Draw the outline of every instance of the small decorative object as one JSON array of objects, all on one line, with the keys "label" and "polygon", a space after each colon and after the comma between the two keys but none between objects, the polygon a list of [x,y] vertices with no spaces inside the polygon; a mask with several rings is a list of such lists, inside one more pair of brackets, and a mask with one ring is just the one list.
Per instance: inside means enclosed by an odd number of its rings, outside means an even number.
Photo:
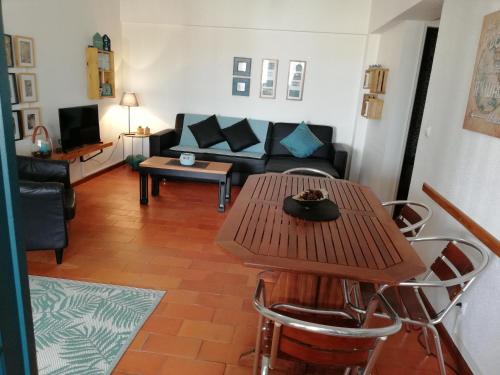
[{"label": "small decorative object", "polygon": [[195,164],[195,154],[191,153],[181,153],[180,157],[179,158],[180,164],[186,166],[191,166]]},{"label": "small decorative object", "polygon": [[124,92],[121,99],[120,104],[120,105],[129,107],[128,108],[128,133],[125,135],[129,135],[133,134],[130,129],[130,107],[135,107],[139,106],[137,98],[135,93],[131,92]]},{"label": "small decorative object", "polygon": [[138,135],[144,135],[144,128],[142,126],[138,126],[136,133]]},{"label": "small decorative object", "polygon": [[25,109],[21,111],[22,116],[23,132],[24,137],[31,136],[36,126],[41,125],[41,117],[39,108],[28,108],[30,109]]},{"label": "small decorative object", "polygon": [[39,125],[34,128],[32,136],[32,156],[40,158],[48,158],[51,156],[53,147],[51,139],[48,134],[46,127]]},{"label": "small decorative object", "polygon": [[303,94],[304,79],[305,75],[306,63],[305,61],[290,61],[288,81],[287,94],[287,100],[302,100]]},{"label": "small decorative object", "polygon": [[463,127],[465,129],[500,138],[500,102],[498,99],[498,93],[500,90],[500,84],[498,78],[500,70],[500,48],[499,44],[500,36],[500,10],[484,17],[483,23],[470,90]]},{"label": "small decorative object", "polygon": [[103,48],[102,49],[106,51],[111,51],[111,41],[108,35],[106,34],[104,34],[102,38],[103,46]]},{"label": "small decorative object", "polygon": [[31,68],[35,67],[34,46],[34,42],[33,38],[20,36],[15,36],[14,39],[15,50],[16,60],[16,67]]},{"label": "small decorative object", "polygon": [[328,192],[324,189],[308,189],[297,194],[292,197],[297,202],[305,207],[310,207],[315,205],[322,201],[328,199]]},{"label": "small decorative object", "polygon": [[6,59],[7,67],[14,67],[14,58],[12,40],[12,36],[7,34],[4,34],[4,44]]},{"label": "small decorative object", "polygon": [[98,53],[98,67],[100,70],[109,71],[110,69],[110,55],[107,53],[100,53],[102,52]]},{"label": "small decorative object", "polygon": [[16,75],[13,73],[9,73],[9,77],[10,97],[10,103],[13,104],[19,104],[18,88],[17,89]]},{"label": "small decorative object", "polygon": [[235,76],[239,76],[250,77],[251,75],[251,64],[252,60],[251,58],[235,57],[234,56],[233,63],[233,75]]},{"label": "small decorative object", "polygon": [[288,196],[283,203],[283,208],[286,213],[290,215],[301,219],[313,221],[327,221],[334,220],[340,217],[340,212],[338,207],[335,203],[328,199],[328,192],[323,189],[310,189],[301,192],[293,196]]},{"label": "small decorative object", "polygon": [[261,84],[260,95],[261,98],[269,98],[274,99],[276,95],[276,83],[278,64],[278,59],[263,59],[262,66]]},{"label": "small decorative object", "polygon": [[30,103],[37,102],[38,100],[36,75],[32,73],[21,73],[17,75],[18,81],[19,90],[20,98],[20,102],[25,103]]},{"label": "small decorative object", "polygon": [[103,39],[101,35],[97,32],[98,33],[95,33],[92,39],[93,42],[92,43],[93,47],[99,49],[99,50],[103,50]]},{"label": "small decorative object", "polygon": [[12,111],[13,118],[14,136],[15,141],[21,140],[23,138],[22,135],[22,121],[21,112],[18,110],[14,110],[16,111]]},{"label": "small decorative object", "polygon": [[249,78],[245,78],[233,77],[232,90],[232,95],[235,96],[249,96],[250,92],[250,80]]},{"label": "small decorative object", "polygon": [[144,135],[150,135],[150,128],[146,126],[144,130]]},{"label": "small decorative object", "polygon": [[108,83],[103,83],[101,89],[101,96],[113,96],[112,89],[112,85]]}]

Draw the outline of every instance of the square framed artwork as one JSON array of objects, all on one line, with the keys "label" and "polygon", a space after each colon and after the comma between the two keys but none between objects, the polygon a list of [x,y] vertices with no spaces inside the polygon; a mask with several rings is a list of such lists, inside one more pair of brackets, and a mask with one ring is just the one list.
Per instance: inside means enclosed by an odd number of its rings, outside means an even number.
[{"label": "square framed artwork", "polygon": [[252,60],[251,58],[235,57],[234,56],[233,63],[233,75],[236,76],[250,77],[251,75],[251,66]]},{"label": "square framed artwork", "polygon": [[23,73],[17,74],[18,82],[18,87],[20,102],[25,103],[30,103],[37,102],[38,100],[36,75],[32,73]]},{"label": "square framed artwork", "polygon": [[278,59],[263,59],[262,64],[261,84],[260,91],[260,97],[274,99],[276,96],[277,70],[278,71]]},{"label": "square framed artwork", "polygon": [[13,73],[9,73],[8,76],[9,80],[10,94],[10,102],[12,105],[17,104],[19,103],[19,99],[17,82],[16,75]]},{"label": "square framed artwork", "polygon": [[21,140],[23,137],[22,120],[21,111],[17,110],[13,110],[15,111],[12,111],[13,120],[14,136],[15,141]]},{"label": "square framed artwork", "polygon": [[250,94],[250,79],[248,78],[243,78],[233,77],[232,90],[232,95],[235,96],[249,96]]},{"label": "square framed artwork", "polygon": [[286,98],[289,100],[302,100],[306,67],[306,61],[290,61],[289,70],[288,81],[287,94]]},{"label": "square framed artwork", "polygon": [[4,44],[6,59],[7,67],[14,67],[14,57],[12,41],[12,36],[7,34],[4,34]]},{"label": "square framed artwork", "polygon": [[40,108],[29,108],[27,109],[23,109],[21,112],[22,115],[23,133],[24,136],[31,136],[35,127],[41,124],[41,115]]},{"label": "square framed artwork", "polygon": [[31,68],[35,67],[34,42],[33,38],[21,36],[14,36],[14,41],[16,61],[16,67]]}]

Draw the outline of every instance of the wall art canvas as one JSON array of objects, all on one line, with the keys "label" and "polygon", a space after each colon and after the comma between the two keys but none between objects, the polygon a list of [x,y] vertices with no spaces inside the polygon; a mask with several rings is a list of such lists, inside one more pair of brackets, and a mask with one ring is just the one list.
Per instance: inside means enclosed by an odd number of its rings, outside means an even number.
[{"label": "wall art canvas", "polygon": [[15,141],[20,140],[23,138],[22,133],[23,135],[22,125],[22,121],[21,112],[18,110],[14,110],[16,111],[12,111],[13,119],[14,137]]},{"label": "wall art canvas", "polygon": [[305,76],[306,62],[304,61],[290,61],[289,70],[288,82],[287,93],[287,100],[302,100],[303,96],[304,80]]},{"label": "wall art canvas", "polygon": [[243,78],[233,77],[232,91],[232,95],[235,96],[249,96],[250,92],[250,79],[248,78]]},{"label": "wall art canvas", "polygon": [[41,119],[40,108],[30,108],[22,110],[22,116],[23,132],[24,136],[31,136],[35,127],[42,124]]},{"label": "wall art canvas", "polygon": [[13,104],[18,104],[19,102],[18,90],[17,86],[16,75],[13,73],[9,73],[8,77],[9,77],[10,97],[10,103]]},{"label": "wall art canvas", "polygon": [[251,75],[251,66],[252,60],[251,58],[235,57],[234,56],[233,63],[233,75],[235,76],[239,76],[250,77]]},{"label": "wall art canvas", "polygon": [[20,96],[20,101],[23,103],[28,103],[37,102],[38,100],[36,75],[31,73],[23,73],[17,75],[18,79],[19,92]]},{"label": "wall art canvas", "polygon": [[500,11],[484,16],[482,31],[480,38],[466,112],[463,127],[465,129],[481,133],[500,138]]},{"label": "wall art canvas", "polygon": [[276,86],[278,66],[278,59],[263,59],[262,66],[261,84],[260,97],[274,99],[276,96]]},{"label": "wall art canvas", "polygon": [[34,42],[33,38],[21,36],[15,36],[14,41],[16,56],[16,67],[30,68],[35,67]]},{"label": "wall art canvas", "polygon": [[14,67],[14,58],[12,42],[12,36],[7,34],[4,34],[4,45],[6,57],[7,67]]}]

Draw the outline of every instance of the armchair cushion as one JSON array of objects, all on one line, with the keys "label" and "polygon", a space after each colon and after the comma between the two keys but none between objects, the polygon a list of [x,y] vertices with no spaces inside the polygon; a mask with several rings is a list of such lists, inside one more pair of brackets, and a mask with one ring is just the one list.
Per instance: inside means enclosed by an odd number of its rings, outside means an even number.
[{"label": "armchair cushion", "polygon": [[293,155],[298,158],[306,158],[310,156],[319,148],[324,144],[315,136],[304,122],[303,122],[297,126],[293,132],[279,142]]},{"label": "armchair cushion", "polygon": [[26,156],[17,156],[18,174],[20,180],[43,182],[60,182],[67,188],[71,188],[69,170],[69,163],[66,161],[51,160],[35,158]]}]

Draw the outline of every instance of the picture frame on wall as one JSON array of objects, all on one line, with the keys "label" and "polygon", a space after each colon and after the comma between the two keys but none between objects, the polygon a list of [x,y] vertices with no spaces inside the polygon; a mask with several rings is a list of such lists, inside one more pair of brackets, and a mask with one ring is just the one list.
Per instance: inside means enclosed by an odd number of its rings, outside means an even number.
[{"label": "picture frame on wall", "polygon": [[236,76],[250,77],[251,75],[251,69],[252,59],[250,58],[238,57],[234,57],[233,62],[233,75]]},{"label": "picture frame on wall", "polygon": [[18,104],[19,102],[18,88],[17,83],[16,74],[12,73],[9,73],[8,76],[9,80],[10,94],[10,103],[13,105]]},{"label": "picture frame on wall", "polygon": [[20,102],[25,103],[29,103],[38,102],[37,83],[36,75],[32,73],[23,73],[17,74],[18,82],[18,87]]},{"label": "picture frame on wall", "polygon": [[31,136],[35,127],[42,124],[40,108],[29,108],[27,109],[23,109],[21,112],[22,115],[23,133],[24,136]]},{"label": "picture frame on wall", "polygon": [[263,98],[275,99],[276,95],[276,89],[278,66],[278,59],[263,59],[262,64],[261,84],[260,93],[260,97]]},{"label": "picture frame on wall", "polygon": [[13,110],[15,111],[12,111],[13,120],[14,136],[15,141],[17,141],[23,139],[22,119],[21,112],[22,111],[17,110]]},{"label": "picture frame on wall", "polygon": [[12,41],[12,36],[8,34],[4,34],[4,44],[6,59],[7,67],[14,67],[14,57]]},{"label": "picture frame on wall", "polygon": [[303,98],[303,93],[305,76],[306,68],[306,61],[301,61],[291,60],[289,66],[289,71],[288,80],[287,93],[286,100],[294,100],[301,101]]},{"label": "picture frame on wall", "polygon": [[16,61],[16,66],[24,68],[31,68],[35,67],[34,43],[34,39],[29,37],[19,36],[14,36],[14,41]]},{"label": "picture frame on wall", "polygon": [[250,94],[250,79],[248,78],[233,77],[232,90],[232,95],[235,96],[247,96],[247,98]]}]

